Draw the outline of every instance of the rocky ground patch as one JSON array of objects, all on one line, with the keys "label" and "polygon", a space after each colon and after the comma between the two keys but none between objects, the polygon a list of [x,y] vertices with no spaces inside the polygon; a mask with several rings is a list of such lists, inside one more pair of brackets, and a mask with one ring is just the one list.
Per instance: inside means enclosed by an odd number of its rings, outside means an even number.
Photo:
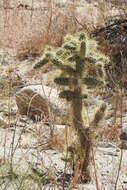
[{"label": "rocky ground patch", "polygon": [[[63,132],[60,137],[61,142],[65,142],[64,135],[65,130],[65,126],[55,125],[58,123],[53,123],[53,127],[51,122],[45,120],[39,121],[38,120],[32,121],[24,111],[23,116],[20,115],[20,110],[23,105],[21,102],[20,106],[15,98],[15,97],[30,88],[37,93],[41,93],[41,86],[36,85],[37,81],[34,85],[36,86],[29,86],[31,81],[35,81],[30,75],[27,82],[23,74],[21,80],[27,86],[20,89],[16,87],[17,83],[14,83],[14,88],[16,91],[10,95],[10,99],[1,96],[0,105],[1,105],[0,116],[0,156],[2,172],[0,177],[1,185],[4,189],[5,185],[7,185],[7,189],[13,189],[18,187],[25,176],[26,181],[23,182],[24,189],[26,186],[26,182],[28,186],[29,184],[29,189],[33,190],[31,186],[32,183],[34,188],[37,188],[39,182],[45,189],[49,189],[50,186],[54,186],[56,190],[62,188],[62,177],[65,165],[61,158],[63,154],[61,150],[65,150],[64,147],[60,148],[54,144],[50,144],[52,130],[54,127],[54,134],[58,136],[62,130]],[[105,141],[102,138],[103,141],[97,143],[93,150],[94,151],[95,169],[91,159],[92,183],[85,185],[76,185],[76,189],[83,189],[92,190],[96,189],[95,176],[95,171],[98,179],[99,187],[100,188],[109,190],[114,188],[116,181],[120,160],[121,150],[118,146],[119,143],[112,143]],[[107,105],[107,109],[106,114],[104,120],[100,125],[101,128],[108,126],[109,124],[112,125],[113,117],[113,109],[109,103],[98,96],[90,96],[88,100],[88,113],[91,118],[95,111],[100,104],[105,101]],[[120,176],[117,187],[120,190],[127,188],[127,178],[126,169],[127,165],[126,158],[127,154],[126,150],[123,150],[122,167],[121,165]],[[53,89],[54,94],[50,98],[48,101],[48,105],[50,104],[53,108],[56,114],[62,113],[64,106],[59,107],[59,104],[54,103],[58,101],[58,97],[56,95],[57,90]],[[11,183],[9,176],[9,171],[11,159],[14,167],[14,171],[18,177],[16,178],[14,183]],[[71,177],[69,173],[65,178],[65,189],[68,189],[70,182]],[[125,111],[123,118],[124,126],[126,126],[127,118]],[[47,107],[47,99],[44,98],[44,94],[42,94],[43,100],[46,104]],[[51,90],[47,85],[46,89],[46,93]],[[21,72],[20,65],[17,68],[18,72]],[[3,164],[5,159],[9,166]],[[40,103],[40,98],[36,101]],[[48,80],[48,71],[46,74]],[[3,175],[4,177],[4,183],[3,185]],[[12,70],[12,77],[14,75]],[[44,176],[41,178],[38,176]],[[29,178],[29,183],[27,181]],[[30,94],[27,96],[30,97]],[[52,106],[55,105],[55,108]],[[36,107],[36,103],[34,106]],[[15,186],[17,183],[17,187]]]}]

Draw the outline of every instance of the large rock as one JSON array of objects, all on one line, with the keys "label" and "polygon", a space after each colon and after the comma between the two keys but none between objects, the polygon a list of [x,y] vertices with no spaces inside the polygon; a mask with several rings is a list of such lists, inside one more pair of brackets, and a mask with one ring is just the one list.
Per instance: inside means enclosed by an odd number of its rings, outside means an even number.
[{"label": "large rock", "polygon": [[43,118],[46,117],[46,119],[49,115],[49,113],[53,113],[57,116],[61,116],[65,115],[66,111],[65,106],[65,102],[59,98],[59,97],[58,93],[56,89],[53,89],[47,86],[37,85],[32,85],[23,88],[16,93],[16,101],[20,115],[26,115],[33,119],[34,119],[38,118],[35,116],[39,116],[39,118]]}]

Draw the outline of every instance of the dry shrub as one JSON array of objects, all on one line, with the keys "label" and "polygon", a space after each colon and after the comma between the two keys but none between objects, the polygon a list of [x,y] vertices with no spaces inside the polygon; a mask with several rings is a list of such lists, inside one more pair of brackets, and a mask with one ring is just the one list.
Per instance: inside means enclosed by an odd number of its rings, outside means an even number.
[{"label": "dry shrub", "polygon": [[62,44],[63,38],[67,33],[72,33],[76,32],[77,28],[76,22],[72,19],[72,15],[73,9],[71,13],[71,11],[69,8],[64,11],[57,7],[55,7],[50,10],[51,8],[48,10],[43,19],[44,20],[43,27],[43,31],[33,33],[30,37],[21,43],[19,45],[17,52],[17,56],[19,60],[23,60],[27,58],[32,57],[34,58],[42,53],[45,46],[46,45],[60,46]]},{"label": "dry shrub", "polygon": [[54,135],[52,140],[51,143],[51,148],[56,149],[54,150],[58,150],[62,152],[64,150],[65,146],[65,139],[64,138],[60,138],[62,137],[58,134],[56,135]]},{"label": "dry shrub", "polygon": [[74,137],[74,132],[72,131],[72,127],[70,126],[69,126],[62,128],[58,129],[58,131],[55,135],[54,133],[52,140],[51,145],[52,148],[60,151],[63,152],[67,146],[69,146],[73,143]]},{"label": "dry shrub", "polygon": [[43,51],[44,46],[45,44],[45,40],[43,34],[39,33],[35,33],[35,35],[34,33],[32,37],[25,42],[24,42],[21,44],[20,45],[17,51],[17,57],[19,60],[23,60],[28,58],[30,57],[34,58],[40,55]]},{"label": "dry shrub", "polygon": [[109,128],[108,126],[108,128],[106,127],[102,130],[101,130],[100,134],[101,140],[105,141],[104,140],[111,142],[119,142],[119,138],[121,133],[121,130],[118,124],[114,124],[113,126]]},{"label": "dry shrub", "polygon": [[[89,29],[89,30],[93,29],[98,26],[102,26],[105,24],[105,20],[111,15],[119,15],[118,7],[112,8],[112,3],[103,0],[99,0],[98,6],[94,1],[91,3],[87,3],[87,1],[79,7],[79,0],[71,2],[67,1],[62,7],[61,5],[62,3],[55,4],[53,0],[48,0],[43,3],[44,4],[42,7],[40,2],[34,3],[27,2],[29,9],[23,8],[18,6],[19,4],[14,1],[14,8],[12,5],[11,1],[3,1],[5,4],[3,8],[3,3],[1,4],[0,15],[0,42],[1,46],[4,46],[12,48],[18,48],[18,57],[22,59],[24,54],[24,58],[26,58],[30,55],[35,56],[39,54],[41,47],[45,46],[45,43],[52,44],[60,45],[62,41],[63,37],[66,33],[73,33],[77,31],[82,30]],[[5,9],[6,6],[9,9]]]}]

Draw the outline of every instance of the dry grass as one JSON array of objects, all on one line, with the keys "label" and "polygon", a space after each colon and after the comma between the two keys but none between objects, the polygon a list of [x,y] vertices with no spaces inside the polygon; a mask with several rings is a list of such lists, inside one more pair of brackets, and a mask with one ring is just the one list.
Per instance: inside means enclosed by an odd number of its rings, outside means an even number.
[{"label": "dry grass", "polygon": [[118,143],[119,142],[119,138],[121,133],[121,128],[120,130],[119,125],[116,124],[111,127],[109,128],[106,127],[102,129],[104,130],[101,130],[100,134],[101,140],[111,142],[117,142]]},{"label": "dry grass", "polygon": [[58,125],[57,131],[53,136],[52,140],[50,141],[52,141],[51,146],[53,149],[58,150],[61,152],[65,151],[67,147],[68,146],[72,145],[74,138],[74,133],[72,129],[72,126],[64,126],[61,128],[60,129]]},{"label": "dry grass", "polygon": [[25,42],[21,44],[17,51],[17,57],[19,60],[23,60],[31,57],[34,58],[40,55],[43,51],[44,46],[45,42],[44,39],[43,34],[39,33],[34,34],[31,38],[32,39],[30,39]]},{"label": "dry grass", "polygon": [[[63,38],[64,35],[69,32],[72,33],[76,31],[76,26],[72,19],[71,20],[71,15],[69,15],[56,7],[54,8],[51,7],[51,11],[49,7],[46,14],[44,14],[42,18],[45,21],[41,23],[43,29],[35,32],[27,39],[20,44],[17,50],[17,57],[20,59],[24,59],[32,56],[33,57],[37,56],[41,54],[42,54],[44,47],[48,44],[52,45],[57,46],[61,45]],[[38,26],[39,28],[39,24],[38,22]]]},{"label": "dry grass", "polygon": [[[17,53],[18,59],[23,59],[28,58],[29,55],[34,57],[40,54],[43,50],[46,44],[50,44],[59,46],[62,43],[63,37],[66,33],[73,33],[80,30],[87,30],[91,31],[96,27],[103,26],[105,22],[105,18],[112,13],[111,7],[106,4],[103,7],[101,2],[98,8],[93,4],[85,3],[82,7],[78,7],[77,2],[71,3],[67,2],[62,8],[51,0],[47,1],[41,5],[40,2],[32,4],[29,3],[29,8],[21,7],[19,8],[18,4],[15,3],[13,7],[11,5],[8,1],[3,1],[5,5],[4,4],[4,9],[1,4],[0,13],[0,46],[14,49]],[[6,10],[5,7],[11,7]],[[113,14],[117,14],[115,13],[115,9]]]}]

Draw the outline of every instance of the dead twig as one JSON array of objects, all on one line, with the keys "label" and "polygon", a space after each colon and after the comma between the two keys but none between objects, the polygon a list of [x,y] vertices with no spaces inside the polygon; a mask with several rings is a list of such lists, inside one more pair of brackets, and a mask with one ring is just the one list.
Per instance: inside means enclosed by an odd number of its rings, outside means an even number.
[{"label": "dead twig", "polygon": [[123,150],[121,148],[121,152],[119,166],[117,176],[115,184],[114,190],[117,190],[117,186],[119,178],[121,167],[123,155]]}]

